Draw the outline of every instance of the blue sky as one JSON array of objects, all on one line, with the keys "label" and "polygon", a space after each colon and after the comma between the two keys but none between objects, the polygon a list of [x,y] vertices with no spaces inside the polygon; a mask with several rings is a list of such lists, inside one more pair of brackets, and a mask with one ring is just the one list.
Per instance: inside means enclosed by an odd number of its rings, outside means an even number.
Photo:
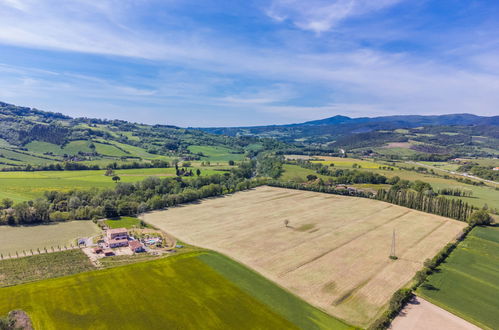
[{"label": "blue sky", "polygon": [[0,0],[0,101],[73,115],[187,126],[235,126],[299,122],[342,114],[353,117],[404,114],[474,113],[481,115],[499,115],[499,2],[466,0],[277,0],[235,1],[218,0]]}]

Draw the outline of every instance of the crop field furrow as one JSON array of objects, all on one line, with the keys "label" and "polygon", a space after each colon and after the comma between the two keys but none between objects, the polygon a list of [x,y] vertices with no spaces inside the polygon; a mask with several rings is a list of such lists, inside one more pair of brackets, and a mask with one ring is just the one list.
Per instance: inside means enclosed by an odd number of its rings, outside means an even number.
[{"label": "crop field furrow", "polygon": [[360,239],[364,236],[377,229],[389,223],[398,219],[411,212],[409,209],[408,211],[406,211],[400,215],[390,218],[385,222],[378,225],[374,227],[368,231],[364,232],[360,235],[352,238],[329,250],[324,252],[324,253],[318,255],[311,259],[306,261],[287,271],[280,274],[279,276],[283,276],[300,268],[306,266],[306,265],[319,259],[336,250],[341,248],[346,245],[358,239]]}]

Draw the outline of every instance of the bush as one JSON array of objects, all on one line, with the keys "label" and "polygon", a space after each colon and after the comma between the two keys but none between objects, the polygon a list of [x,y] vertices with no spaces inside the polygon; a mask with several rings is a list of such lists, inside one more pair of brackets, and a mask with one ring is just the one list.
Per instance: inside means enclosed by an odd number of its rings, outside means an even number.
[{"label": "bush", "polygon": [[50,213],[50,220],[53,221],[66,221],[70,219],[70,213],[68,212],[55,211]]},{"label": "bush", "polygon": [[469,218],[468,217],[468,222],[470,226],[481,225],[490,225],[492,221],[492,219],[488,212],[485,210],[480,210],[473,212]]}]

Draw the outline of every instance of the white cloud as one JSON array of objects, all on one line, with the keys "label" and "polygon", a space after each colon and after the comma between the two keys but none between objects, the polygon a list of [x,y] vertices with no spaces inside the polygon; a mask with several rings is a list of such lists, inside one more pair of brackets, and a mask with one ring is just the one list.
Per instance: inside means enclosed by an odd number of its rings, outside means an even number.
[{"label": "white cloud", "polygon": [[352,17],[360,16],[392,6],[400,2],[402,0],[274,0],[266,12],[268,16],[279,22],[289,19],[298,27],[302,29],[320,33],[330,30],[345,19]]},{"label": "white cloud", "polygon": [[[0,96],[24,104],[23,99],[44,100],[42,105],[50,103],[50,99],[59,98],[68,106],[84,98],[94,107],[118,109],[117,102],[121,100],[135,102],[129,108],[140,103],[179,109],[185,106],[208,106],[273,114],[298,120],[307,120],[337,114],[357,116],[397,113],[431,113],[470,112],[482,114],[496,114],[499,101],[499,79],[497,68],[497,53],[494,46],[483,56],[469,57],[474,66],[455,65],[440,60],[438,56],[422,57],[409,53],[393,53],[365,48],[355,45],[340,51],[326,48],[316,52],[312,47],[300,51],[280,45],[263,47],[234,41],[223,35],[203,34],[202,29],[190,31],[165,30],[152,32],[135,23],[134,17],[148,14],[142,12],[141,1],[40,1],[0,0],[0,10],[4,13],[0,22],[0,43],[27,47],[147,59],[153,65],[159,68],[169,65],[178,65],[185,72],[162,74],[142,80],[139,88],[135,83],[137,76],[118,83],[109,79],[59,72],[4,66],[0,65],[0,71],[6,75],[0,78]],[[268,14],[277,20],[289,20],[301,28],[319,33],[332,29],[348,18],[361,16],[395,5],[400,0],[348,0],[322,1],[274,0]],[[331,94],[316,106],[288,105],[302,94],[300,87],[305,84]],[[230,89],[230,79],[238,80],[253,79],[259,80],[260,88],[239,87]],[[47,110],[65,110],[61,103],[55,108],[46,105]],[[460,57],[467,58],[466,50],[460,50]],[[320,38],[315,38],[321,43],[327,39]],[[198,71],[203,73],[192,74],[188,71]]]}]

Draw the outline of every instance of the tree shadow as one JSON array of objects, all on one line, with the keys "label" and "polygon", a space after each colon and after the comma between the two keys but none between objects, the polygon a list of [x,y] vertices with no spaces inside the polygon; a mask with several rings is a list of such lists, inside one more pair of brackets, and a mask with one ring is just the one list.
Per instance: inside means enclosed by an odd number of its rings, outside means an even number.
[{"label": "tree shadow", "polygon": [[431,284],[427,283],[423,284],[422,286],[425,290],[432,291],[440,291],[440,289],[436,287]]}]

